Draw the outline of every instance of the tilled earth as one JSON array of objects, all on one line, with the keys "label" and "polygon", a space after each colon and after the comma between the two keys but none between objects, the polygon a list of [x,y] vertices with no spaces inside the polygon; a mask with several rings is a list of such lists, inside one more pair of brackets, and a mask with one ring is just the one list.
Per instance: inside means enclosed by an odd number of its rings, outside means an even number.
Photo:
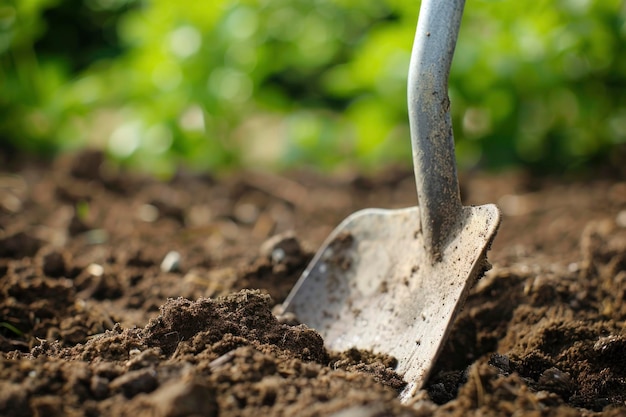
[{"label": "tilled earth", "polygon": [[396,399],[405,382],[393,371],[395,359],[362,351],[328,352],[316,331],[275,316],[275,307],[282,302],[323,239],[346,215],[365,207],[400,208],[416,204],[412,172],[389,170],[371,176],[345,175],[330,178],[305,172],[282,176],[258,172],[235,173],[224,177],[180,173],[167,182],[119,172],[94,151],[50,163],[12,162],[0,174],[0,416],[324,416],[349,417],[449,415],[624,415],[626,409],[626,182],[606,179],[571,182],[534,178],[517,172],[492,176],[474,175],[461,178],[464,204],[498,203],[503,213],[503,223],[489,255],[493,268],[477,283],[459,317],[427,386],[406,406]]}]

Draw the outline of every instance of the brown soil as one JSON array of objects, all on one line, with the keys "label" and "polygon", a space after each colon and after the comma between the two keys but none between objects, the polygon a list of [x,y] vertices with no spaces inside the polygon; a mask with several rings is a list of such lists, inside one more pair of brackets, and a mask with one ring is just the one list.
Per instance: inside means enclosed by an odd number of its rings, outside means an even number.
[{"label": "brown soil", "polygon": [[489,258],[494,267],[476,285],[458,319],[430,381],[409,406],[402,406],[396,397],[405,384],[393,371],[394,359],[361,351],[328,352],[320,335],[305,326],[276,318],[271,309],[283,300],[323,239],[347,215],[363,207],[400,207],[416,205],[412,173],[392,170],[370,177],[348,175],[330,178],[303,172],[286,177],[256,172],[217,177],[180,174],[167,183],[115,171],[96,153],[86,153],[50,164],[19,163],[0,174],[0,416],[337,416],[510,415],[518,413],[533,415],[623,415],[626,408],[626,182],[603,180],[572,182],[533,179],[518,173],[494,177],[470,176],[461,179],[465,204],[499,203],[504,218]]}]

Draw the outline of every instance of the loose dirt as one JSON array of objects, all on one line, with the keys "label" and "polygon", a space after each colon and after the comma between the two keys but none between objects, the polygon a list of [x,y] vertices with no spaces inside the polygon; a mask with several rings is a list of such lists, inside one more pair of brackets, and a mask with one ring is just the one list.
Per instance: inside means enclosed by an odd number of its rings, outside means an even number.
[{"label": "loose dirt", "polygon": [[401,405],[396,397],[404,384],[392,358],[363,351],[328,352],[316,331],[274,314],[323,239],[346,215],[365,207],[399,208],[417,204],[411,171],[389,170],[370,176],[346,175],[326,177],[304,171],[286,176],[257,172],[235,173],[221,177],[180,173],[167,182],[121,172],[107,163],[99,152],[87,152],[50,163],[8,162],[0,174],[0,416],[324,416],[347,417],[450,415],[623,415],[626,408],[626,182],[609,178],[580,181],[538,179],[516,172],[496,176],[468,175],[461,179],[464,204],[498,203],[503,212],[503,223],[489,255],[493,268],[477,283],[459,317],[428,384],[409,405]]}]

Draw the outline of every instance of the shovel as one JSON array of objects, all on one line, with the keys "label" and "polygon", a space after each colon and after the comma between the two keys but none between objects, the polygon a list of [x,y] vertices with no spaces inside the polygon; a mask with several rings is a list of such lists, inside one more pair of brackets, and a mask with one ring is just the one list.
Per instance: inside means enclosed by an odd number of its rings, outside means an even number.
[{"label": "shovel", "polygon": [[399,361],[396,370],[408,384],[399,396],[406,403],[425,383],[456,315],[475,281],[489,268],[486,255],[500,222],[499,210],[492,204],[474,207],[462,207],[455,164],[454,144],[447,91],[448,78],[465,0],[423,0],[411,57],[408,85],[408,103],[414,166],[419,206],[395,210],[365,209],[350,215],[332,232],[300,278],[283,304],[283,311],[294,313],[299,321],[317,330],[323,337],[329,349],[339,351],[355,348],[391,355]]}]

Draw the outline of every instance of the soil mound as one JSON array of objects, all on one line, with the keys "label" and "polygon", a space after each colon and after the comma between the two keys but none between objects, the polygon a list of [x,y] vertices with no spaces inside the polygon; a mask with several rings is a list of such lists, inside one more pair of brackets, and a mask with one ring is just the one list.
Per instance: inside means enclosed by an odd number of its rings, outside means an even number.
[{"label": "soil mound", "polygon": [[328,352],[316,331],[272,313],[276,304],[282,302],[323,239],[344,217],[361,208],[413,206],[415,193],[411,172],[389,170],[369,177],[353,176],[330,178],[302,172],[286,177],[260,173],[243,173],[221,178],[180,173],[166,183],[110,168],[101,154],[89,152],[47,164],[23,164],[12,172],[0,172],[0,415],[7,416],[314,416],[357,417],[452,415],[615,415],[626,413],[626,302],[626,182],[609,179],[573,182],[537,179],[519,173],[461,178],[465,204],[498,203],[505,218],[488,258],[494,267],[476,285],[457,319],[431,379],[410,405],[400,405],[397,395],[406,383],[394,371],[395,359],[365,351]]}]

